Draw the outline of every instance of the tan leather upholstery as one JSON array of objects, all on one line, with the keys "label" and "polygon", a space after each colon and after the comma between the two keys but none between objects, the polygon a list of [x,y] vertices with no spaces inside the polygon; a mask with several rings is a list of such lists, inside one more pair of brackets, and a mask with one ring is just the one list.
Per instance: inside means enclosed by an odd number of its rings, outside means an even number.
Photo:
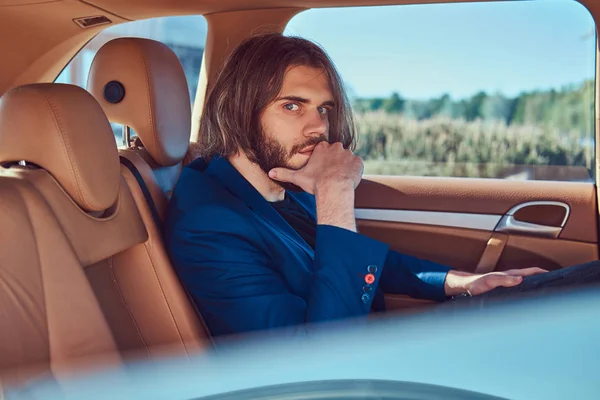
[{"label": "tan leather upholstery", "polygon": [[[161,221],[164,217],[169,199],[181,172],[182,160],[186,153],[189,142],[189,126],[190,118],[189,95],[183,70],[175,54],[163,44],[151,40],[132,38],[121,38],[107,43],[98,52],[93,62],[88,88],[98,99],[111,121],[131,126],[138,134],[140,139],[133,147],[119,150],[119,154],[129,160],[139,172],[148,189]],[[138,345],[144,341],[166,343],[172,335],[169,330],[173,323],[177,328],[178,341],[186,351],[192,351],[205,347],[210,339],[201,319],[195,311],[171,265],[162,240],[162,234],[152,216],[150,208],[136,179],[128,169],[123,167],[122,172],[138,207],[148,234],[147,242],[112,259],[112,276],[119,281],[125,301],[140,319],[136,328],[138,336],[132,335],[133,329],[118,335],[129,347]],[[124,100],[117,104],[111,104],[104,99],[103,91],[104,83],[115,80],[122,83],[126,92]],[[106,264],[97,264],[90,269],[96,278],[91,279],[98,293],[105,291],[98,284],[111,282]],[[152,322],[156,317],[157,311],[171,314],[172,323],[159,326]],[[152,275],[138,265],[133,261],[146,258],[152,264]],[[118,304],[108,302],[104,303],[114,311],[106,313],[122,320],[123,309],[117,313]],[[124,64],[131,66],[133,73],[122,73],[120,66]],[[167,149],[177,148],[166,161]],[[152,301],[156,309],[150,309],[145,305]],[[140,85],[149,87],[149,92],[139,89]],[[156,302],[156,298],[163,298],[161,304]],[[140,65],[140,55],[144,60],[144,65]],[[160,129],[155,132],[151,130],[160,125]],[[147,115],[139,110],[149,110]],[[111,325],[118,325],[117,319]],[[127,324],[119,323],[122,328]],[[155,347],[148,351],[157,351]]]},{"label": "tan leather upholstery", "polygon": [[43,196],[58,218],[79,260],[84,267],[101,261],[146,241],[148,237],[147,233],[131,194],[123,178],[119,174],[120,184],[119,196],[114,205],[108,209],[101,215],[91,215],[83,211],[62,189],[59,183],[43,170],[33,170],[23,169],[14,173],[32,183]]},{"label": "tan leather upholstery", "polygon": [[[56,378],[67,377],[80,369],[82,359],[94,356],[94,362],[86,365],[91,366],[119,365],[120,361],[112,335],[78,260],[60,226],[42,197],[33,186],[13,173],[11,169],[0,168],[0,382],[19,383],[50,375]],[[0,136],[4,136],[5,131],[0,131]]]},{"label": "tan leather upholstery", "polygon": [[[103,211],[112,205],[117,197],[119,185],[119,161],[113,137],[103,134],[110,126],[102,110],[90,95],[83,89],[70,85],[37,84],[15,88],[4,95],[0,104],[0,132],[0,160],[5,161],[16,161],[25,160],[38,165],[52,174],[75,201],[86,211]],[[63,118],[68,113],[72,118]]]},{"label": "tan leather upholstery", "polygon": [[[362,219],[357,220],[359,232],[389,244],[394,250],[447,265],[462,271],[475,272],[503,271],[509,269],[536,266],[549,270],[554,270],[591,261],[598,260],[595,188],[592,184],[572,182],[493,180],[489,179],[394,176],[366,176],[357,188],[355,204],[357,208],[393,210],[431,211],[453,213],[477,213],[501,216],[517,205],[534,201],[549,200],[569,204],[571,213],[564,229],[558,238],[530,237],[518,234],[507,234],[485,230],[441,226],[432,221],[423,224]],[[530,207],[529,213],[518,215],[522,219],[533,222],[548,224],[556,223],[565,214],[556,215],[556,208]],[[387,310],[395,311],[427,307],[430,303],[392,294],[385,294]]]},{"label": "tan leather upholstery", "polygon": [[[473,272],[485,251],[487,243],[492,236],[492,232],[480,230],[398,222],[358,220],[358,227],[361,233],[373,238],[390,244],[391,248],[400,252],[447,265],[462,271]],[[598,249],[597,244],[567,240],[528,237],[511,234],[494,269],[498,271],[535,265],[548,270],[553,270],[587,262],[598,260]]]},{"label": "tan leather upholstery", "polygon": [[[170,166],[181,162],[187,152],[190,136],[191,112],[190,96],[183,69],[176,55],[165,45],[156,41],[138,38],[119,38],[109,42],[100,49],[93,60],[88,81],[88,89],[102,106],[110,121],[129,126],[137,133],[143,144],[157,164],[163,166]],[[107,83],[112,81],[120,82],[125,90],[125,97],[118,103],[114,104],[107,101],[104,95],[104,89]]]},{"label": "tan leather upholstery", "polygon": [[131,172],[123,166],[122,174],[130,188],[148,234],[147,241],[124,252],[113,258],[115,276],[120,283],[125,301],[136,316],[139,328],[146,342],[163,345],[150,348],[152,355],[161,355],[166,344],[168,352],[193,353],[210,346],[210,337],[201,320],[196,313],[171,264],[164,246],[161,233],[153,220],[140,187]]},{"label": "tan leather upholstery", "polygon": [[513,207],[526,202],[541,200],[563,202],[570,206],[570,216],[560,235],[560,239],[585,242],[596,244],[598,239],[596,223],[597,214],[595,186],[584,182],[524,181],[491,179],[395,176],[365,176],[357,188],[355,206],[359,208],[458,212],[503,215]]},{"label": "tan leather upholstery", "polygon": [[[205,347],[209,340],[170,264],[162,243],[162,239],[149,214],[142,193],[130,171],[117,164],[115,179],[118,191],[113,202],[100,212],[87,212],[65,188],[63,183],[43,168],[15,166],[10,169],[11,177],[20,182],[25,182],[39,193],[57,220],[73,259],[78,267],[77,274],[88,278],[87,287],[90,295],[103,312],[103,320],[108,323],[116,348],[126,357],[156,357],[165,354],[189,354]],[[81,97],[81,90],[65,92],[63,85],[33,85],[28,91],[42,90],[46,96],[57,99],[58,105],[52,118],[70,126],[75,124],[74,120],[86,115],[87,109],[79,108],[74,113],[62,103],[71,105],[75,97]],[[98,152],[94,156],[99,165],[106,165],[117,156],[116,146],[110,126],[105,118],[93,129],[82,128],[79,133],[80,143],[102,150],[102,144],[110,139],[112,146],[110,151]],[[68,165],[70,160],[67,152],[52,153],[50,165]],[[22,119],[10,126],[15,129],[8,136],[28,128],[26,120]],[[4,100],[2,111],[15,110],[11,102],[20,100],[16,95]],[[80,184],[95,188],[94,182],[85,180]],[[78,297],[65,290],[71,300],[79,301]],[[80,329],[71,324],[69,336]],[[92,96],[86,94],[93,104],[97,105]],[[0,158],[0,162],[11,160]],[[0,120],[6,117],[0,113]],[[61,135],[56,129],[54,135]],[[48,268],[55,268],[52,262]]]}]

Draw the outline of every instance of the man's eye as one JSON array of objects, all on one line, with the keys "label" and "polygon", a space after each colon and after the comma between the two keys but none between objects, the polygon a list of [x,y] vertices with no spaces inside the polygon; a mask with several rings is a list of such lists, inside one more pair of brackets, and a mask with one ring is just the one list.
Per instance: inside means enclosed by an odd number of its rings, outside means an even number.
[{"label": "man's eye", "polygon": [[323,115],[327,115],[329,113],[329,109],[326,107],[319,107],[318,109],[319,113]]},{"label": "man's eye", "polygon": [[290,111],[298,111],[300,107],[299,108],[298,104],[292,103],[288,103],[284,105],[284,108]]}]

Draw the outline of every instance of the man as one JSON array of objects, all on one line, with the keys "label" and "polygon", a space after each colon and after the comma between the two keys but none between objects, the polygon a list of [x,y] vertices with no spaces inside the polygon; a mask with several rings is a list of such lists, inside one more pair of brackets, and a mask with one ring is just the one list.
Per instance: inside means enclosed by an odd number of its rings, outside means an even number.
[{"label": "man", "polygon": [[525,277],[547,272],[536,267],[481,275],[455,271],[448,267],[395,252],[388,245],[357,233],[354,211],[354,191],[361,180],[364,164],[353,152],[355,133],[351,112],[339,75],[323,50],[307,40],[275,34],[252,37],[239,46],[230,56],[206,100],[200,134],[204,156],[184,168],[168,210],[165,236],[168,249],[176,269],[215,336],[293,326],[296,332],[304,333],[309,323],[364,316],[372,309],[383,310],[382,292],[397,293],[440,301],[462,294],[478,296],[500,286],[509,287],[519,285]]}]

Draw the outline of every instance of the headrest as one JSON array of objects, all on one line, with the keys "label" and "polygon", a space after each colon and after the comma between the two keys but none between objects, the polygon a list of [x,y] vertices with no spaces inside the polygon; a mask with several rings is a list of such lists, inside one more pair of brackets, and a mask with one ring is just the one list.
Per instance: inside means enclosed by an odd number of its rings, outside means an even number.
[{"label": "headrest", "polygon": [[152,40],[137,38],[119,38],[106,43],[97,53],[92,63],[87,87],[103,108],[110,121],[129,126],[137,133],[143,145],[157,163],[164,166],[175,165],[184,158],[189,146],[191,125],[191,110],[190,97],[184,71],[175,53],[162,43]]},{"label": "headrest", "polygon": [[101,108],[91,95],[82,88],[71,85],[46,83],[25,85],[8,91],[0,100],[0,163],[17,162],[23,160],[36,165],[48,171],[80,207],[87,211],[103,211],[111,207],[117,199],[120,181],[120,165],[117,148],[110,124]]}]

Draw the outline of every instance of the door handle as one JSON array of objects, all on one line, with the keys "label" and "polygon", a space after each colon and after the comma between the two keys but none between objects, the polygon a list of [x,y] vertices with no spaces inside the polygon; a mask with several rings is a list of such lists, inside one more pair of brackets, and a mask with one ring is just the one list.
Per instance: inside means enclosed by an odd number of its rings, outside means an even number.
[{"label": "door handle", "polygon": [[519,221],[512,215],[505,215],[500,221],[495,231],[499,232],[523,234],[534,236],[557,238],[562,230],[562,227],[557,227],[542,225]]},{"label": "door handle", "polygon": [[[570,207],[566,204],[561,202],[545,201],[535,201],[521,204],[513,208],[505,215],[501,219],[494,230],[498,232],[521,234],[530,236],[534,236],[550,238],[558,238],[569,217]],[[559,226],[545,225],[517,220],[515,216],[516,213],[521,210],[528,207],[535,207],[538,206],[548,206],[564,208],[564,212],[565,214]]]}]

